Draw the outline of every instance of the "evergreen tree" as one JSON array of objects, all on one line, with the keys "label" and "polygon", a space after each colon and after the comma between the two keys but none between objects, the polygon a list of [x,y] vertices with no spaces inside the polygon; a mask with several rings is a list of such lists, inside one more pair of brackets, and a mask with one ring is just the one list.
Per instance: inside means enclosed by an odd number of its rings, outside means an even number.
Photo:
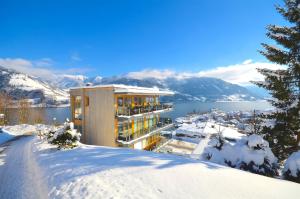
[{"label": "evergreen tree", "polygon": [[289,22],[288,26],[269,25],[267,28],[267,36],[276,42],[281,48],[271,45],[263,43],[264,50],[259,52],[263,55],[270,61],[280,65],[286,66],[286,70],[279,70],[261,69],[257,70],[265,77],[265,82],[254,82],[259,86],[267,89],[273,98],[270,100],[273,106],[276,107],[276,112],[266,116],[274,121],[274,125],[270,127],[264,127],[261,132],[269,143],[275,155],[281,160],[286,159],[289,154],[299,149],[300,135],[300,106],[299,102],[300,78],[300,0],[285,0],[285,7],[276,6],[277,11]]}]

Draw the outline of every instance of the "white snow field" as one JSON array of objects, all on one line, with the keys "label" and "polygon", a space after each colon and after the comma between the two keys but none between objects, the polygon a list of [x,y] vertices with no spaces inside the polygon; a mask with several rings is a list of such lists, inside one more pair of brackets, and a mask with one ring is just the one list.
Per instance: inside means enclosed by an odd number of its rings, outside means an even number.
[{"label": "white snow field", "polygon": [[15,138],[17,136],[26,135],[30,135],[35,133],[38,131],[44,132],[48,130],[53,127],[51,125],[37,124],[33,125],[27,124],[18,124],[20,125],[6,126],[0,126],[2,133],[0,131],[0,144],[2,144],[10,140]]},{"label": "white snow field", "polygon": [[71,150],[58,150],[53,146],[34,136],[24,136],[10,143],[0,154],[0,198],[107,198],[230,198],[299,198],[300,192],[300,185],[292,182],[270,178],[214,164],[168,154],[161,154],[130,149],[83,145]]}]

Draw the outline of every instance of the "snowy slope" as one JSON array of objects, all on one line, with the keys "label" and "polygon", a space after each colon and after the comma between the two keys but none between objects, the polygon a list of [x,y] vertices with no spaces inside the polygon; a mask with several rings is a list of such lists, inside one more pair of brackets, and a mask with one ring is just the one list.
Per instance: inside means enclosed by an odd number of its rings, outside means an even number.
[{"label": "snowy slope", "polygon": [[49,194],[50,198],[157,198],[170,198],[174,199],[179,198],[298,198],[300,194],[300,188],[299,184],[253,174],[246,172],[221,166],[211,163],[193,160],[178,156],[120,148],[113,148],[84,145],[72,150],[58,151],[48,144],[36,140],[31,144],[34,146],[35,156],[44,174],[44,179],[47,181]]},{"label": "snowy slope", "polygon": [[47,82],[43,81],[38,78],[21,73],[6,68],[0,67],[0,91],[4,91],[8,93],[16,100],[24,98],[29,99],[34,99],[41,102],[42,100],[48,104],[61,104],[68,103],[69,98],[69,94],[63,90],[56,87],[52,86]]}]

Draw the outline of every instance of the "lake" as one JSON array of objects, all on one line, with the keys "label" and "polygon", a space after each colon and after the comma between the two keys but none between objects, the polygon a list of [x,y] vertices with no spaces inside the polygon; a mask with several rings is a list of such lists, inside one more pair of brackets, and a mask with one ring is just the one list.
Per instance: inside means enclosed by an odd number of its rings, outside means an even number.
[{"label": "lake", "polygon": [[[192,112],[206,112],[212,109],[212,108],[216,108],[225,111],[239,111],[237,110],[244,111],[263,110],[273,108],[268,102],[264,101],[244,101],[242,102],[192,102],[178,103],[174,104],[174,111],[163,114],[174,119],[180,117]],[[70,107],[64,107],[60,108],[31,108],[26,115],[28,119],[28,123],[32,123],[35,121],[43,121],[43,123],[52,124],[54,123],[53,118],[56,118],[56,122],[63,123],[66,119],[71,117]],[[9,109],[8,120],[10,125],[17,124],[19,116],[19,109]]]}]

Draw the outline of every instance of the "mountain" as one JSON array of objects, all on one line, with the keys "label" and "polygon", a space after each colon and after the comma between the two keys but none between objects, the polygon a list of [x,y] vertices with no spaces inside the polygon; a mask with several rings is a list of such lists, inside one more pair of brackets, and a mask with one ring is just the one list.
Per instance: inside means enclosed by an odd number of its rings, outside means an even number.
[{"label": "mountain", "polygon": [[14,100],[29,99],[35,103],[44,103],[48,105],[57,105],[68,104],[69,100],[69,94],[65,91],[49,84],[49,82],[44,81],[36,77],[30,76],[23,73],[18,72],[14,70],[5,68],[0,66],[0,91],[8,93],[12,98]]},{"label": "mountain", "polygon": [[137,86],[150,87],[157,87],[163,89],[168,89],[174,91],[175,95],[171,97],[164,97],[163,99],[175,101],[221,101],[235,101],[254,100],[261,99],[260,96],[253,93],[244,87],[221,80],[221,79],[205,77],[197,77],[181,79],[175,78],[171,78],[161,79],[151,78],[139,79],[131,77],[123,76],[117,76],[113,77],[109,77],[101,78],[97,77],[91,78],[81,78],[81,81],[78,81],[79,78],[74,77],[67,80],[65,79],[63,85],[56,85],[65,89],[66,81],[68,81],[68,85],[77,86],[81,86],[91,82],[93,85],[106,84],[120,84]]},{"label": "mountain", "polygon": [[125,75],[121,76],[107,77],[103,78],[99,76],[93,77],[89,77],[81,75],[57,75],[56,79],[50,82],[9,69],[0,66],[0,91],[4,91],[10,94],[13,98],[15,100],[26,98],[31,99],[37,103],[45,102],[48,105],[56,105],[67,104],[69,101],[69,95],[67,91],[70,87],[79,87],[88,84],[98,85],[103,84],[119,84],[148,87],[157,87],[162,89],[166,89],[174,91],[176,95],[169,97],[163,97],[162,100],[177,102],[196,101],[239,101],[263,99],[260,95],[250,91],[246,88],[241,86],[224,81],[220,79],[207,77],[196,77],[180,79],[173,77],[163,79],[151,78],[147,78],[143,79],[131,77]]},{"label": "mountain", "polygon": [[59,85],[59,87],[63,89],[67,89],[71,87],[75,87],[84,86],[86,81],[87,81],[88,77],[81,75],[60,75],[56,80],[51,83],[54,85]]},{"label": "mountain", "polygon": [[163,80],[153,78],[143,79],[137,79],[125,77],[121,77],[117,78],[103,78],[101,84],[120,84],[140,86],[153,87],[158,87],[164,89],[168,89],[174,91],[175,95],[167,100],[180,101],[217,101],[221,100],[228,101],[234,101],[253,100],[260,99],[260,97],[252,93],[245,88],[238,85],[229,83],[220,79],[215,78],[203,77],[196,77],[183,79],[171,78],[167,78]]},{"label": "mountain", "polygon": [[54,80],[51,84],[58,87],[62,89],[68,89],[72,87],[80,87],[85,85],[88,83],[96,84],[100,84],[102,80],[102,77],[98,76],[90,78],[86,76],[82,75],[69,75],[63,74],[65,75],[58,75],[56,80]]}]

